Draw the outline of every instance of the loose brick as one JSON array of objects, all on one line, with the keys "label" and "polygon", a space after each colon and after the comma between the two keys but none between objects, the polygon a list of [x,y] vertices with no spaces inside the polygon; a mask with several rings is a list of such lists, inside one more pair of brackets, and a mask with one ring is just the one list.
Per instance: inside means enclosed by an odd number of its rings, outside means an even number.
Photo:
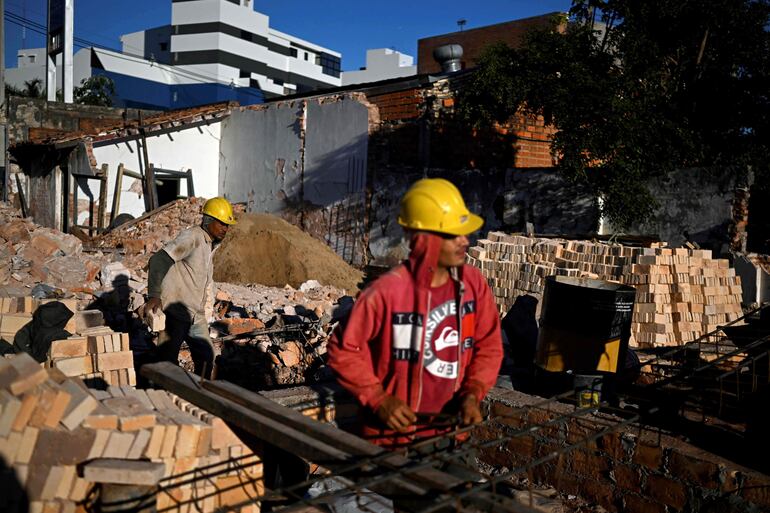
[{"label": "loose brick", "polygon": [[133,368],[133,353],[130,351],[120,351],[108,353],[98,354],[96,357],[95,367],[94,371],[104,372],[122,369]]},{"label": "loose brick", "polygon": [[666,477],[654,475],[647,476],[645,490],[647,495],[656,501],[680,510],[684,508],[687,502],[687,490],[683,484]]},{"label": "loose brick", "polygon": [[686,455],[677,450],[673,450],[670,456],[668,465],[671,474],[676,476],[681,479],[685,479],[695,485],[706,488],[715,489],[719,488],[719,467],[717,464]]},{"label": "loose brick", "polygon": [[50,348],[49,357],[53,359],[60,358],[66,358],[80,356],[84,356],[88,353],[87,340],[85,337],[79,337],[53,341]]},{"label": "loose brick", "polygon": [[641,491],[641,473],[636,469],[627,465],[618,465],[613,470],[613,474],[616,485],[623,490],[632,491],[637,493]]},{"label": "loose brick", "polygon": [[624,511],[631,513],[666,513],[666,507],[662,504],[648,500],[648,499],[631,494],[624,495]]},{"label": "loose brick", "polygon": [[653,470],[657,470],[661,468],[663,461],[663,451],[661,447],[656,445],[651,445],[644,442],[640,442],[636,446],[632,460],[635,463],[646,467]]}]

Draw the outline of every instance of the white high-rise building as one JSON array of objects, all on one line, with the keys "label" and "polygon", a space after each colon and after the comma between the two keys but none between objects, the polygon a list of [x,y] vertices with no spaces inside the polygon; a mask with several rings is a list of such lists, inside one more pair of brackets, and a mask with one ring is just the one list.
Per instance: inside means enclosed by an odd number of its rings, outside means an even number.
[{"label": "white high-rise building", "polygon": [[[122,52],[98,48],[88,48],[78,51],[74,58],[74,85],[78,86],[83,79],[97,75],[109,77],[115,85],[114,106],[154,109],[176,109],[217,102],[235,100],[243,104],[261,103],[264,99],[340,86],[341,57],[339,53],[276,30],[269,26],[269,17],[253,10],[251,0],[171,0],[171,24],[121,36]],[[45,79],[45,49],[19,50],[17,68],[8,68],[6,76],[8,83],[23,89],[25,82],[36,78]]]},{"label": "white high-rise building", "polygon": [[122,36],[123,53],[136,55],[175,67],[197,75],[218,77],[220,82],[231,83],[235,86],[259,88],[267,98],[271,97],[340,86],[341,54],[293,36],[277,31],[269,26],[269,17],[253,10],[251,0],[172,0],[171,25],[134,33]]}]

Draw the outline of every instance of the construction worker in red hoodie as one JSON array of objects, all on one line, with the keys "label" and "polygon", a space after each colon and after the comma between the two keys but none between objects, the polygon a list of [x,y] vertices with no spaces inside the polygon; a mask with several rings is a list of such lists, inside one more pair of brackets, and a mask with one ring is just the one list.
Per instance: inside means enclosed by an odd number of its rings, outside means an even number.
[{"label": "construction worker in red hoodie", "polygon": [[[479,271],[465,262],[469,235],[482,227],[483,219],[469,212],[458,189],[449,181],[442,179],[422,179],[413,184],[401,200],[398,222],[405,229],[410,242],[410,253],[407,260],[373,282],[358,298],[346,322],[333,336],[328,347],[329,363],[341,385],[355,396],[363,408],[361,435],[380,445],[394,449],[442,432],[431,425],[430,418],[437,413],[456,418],[462,426],[482,422],[480,403],[497,378],[503,355],[499,315],[489,286]],[[452,448],[444,443],[439,449]]]}]

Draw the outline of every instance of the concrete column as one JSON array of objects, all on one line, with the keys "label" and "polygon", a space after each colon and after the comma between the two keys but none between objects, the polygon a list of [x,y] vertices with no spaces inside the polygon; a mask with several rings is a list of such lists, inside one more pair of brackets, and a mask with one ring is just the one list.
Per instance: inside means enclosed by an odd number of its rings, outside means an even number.
[{"label": "concrete column", "polygon": [[63,101],[66,103],[73,103],[73,64],[74,42],[74,0],[65,0],[65,14],[64,35],[62,59],[62,81]]},{"label": "concrete column", "polygon": [[7,165],[6,152],[6,143],[7,139],[6,124],[6,114],[7,110],[5,94],[5,66],[4,53],[5,49],[4,28],[4,0],[0,0],[0,180],[2,180],[2,193],[1,200],[8,201],[9,175],[8,177],[9,170]]}]

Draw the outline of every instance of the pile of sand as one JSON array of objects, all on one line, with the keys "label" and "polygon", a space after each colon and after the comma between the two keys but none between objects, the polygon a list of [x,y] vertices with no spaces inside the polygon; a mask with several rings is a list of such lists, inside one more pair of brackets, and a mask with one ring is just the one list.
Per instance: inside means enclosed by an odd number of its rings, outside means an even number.
[{"label": "pile of sand", "polygon": [[214,281],[245,284],[257,283],[269,286],[281,287],[288,284],[296,288],[307,280],[314,279],[323,284],[345,289],[349,293],[355,293],[364,273],[350,266],[325,244],[283,220],[269,214],[244,214],[239,216],[237,224],[230,231],[215,254],[214,263]]}]

